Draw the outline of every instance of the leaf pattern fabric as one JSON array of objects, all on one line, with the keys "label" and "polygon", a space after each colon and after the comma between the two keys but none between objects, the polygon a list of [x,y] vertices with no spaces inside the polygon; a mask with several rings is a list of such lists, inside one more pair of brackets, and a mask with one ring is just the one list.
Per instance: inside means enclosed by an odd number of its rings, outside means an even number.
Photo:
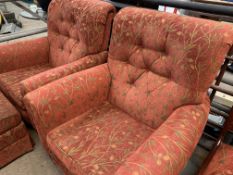
[{"label": "leaf pattern fabric", "polygon": [[115,8],[111,4],[98,0],[74,0],[70,0],[68,4],[66,0],[56,0],[52,1],[49,7],[48,18],[48,38],[50,46],[50,61],[51,65],[55,67],[69,63],[89,55],[98,53],[102,51],[106,51],[108,47],[109,40],[112,20],[115,13]]},{"label": "leaf pattern fabric", "polygon": [[154,130],[144,124],[137,121],[120,110],[107,102],[106,101],[103,105],[85,113],[53,130],[48,134],[47,139],[49,149],[62,161],[72,174],[84,174],[88,175],[93,174],[113,174],[121,165],[149,136]]},{"label": "leaf pattern fabric", "polygon": [[70,120],[76,116],[102,104],[107,99],[110,86],[110,76],[108,68],[106,64],[98,66],[70,75],[51,83],[39,88],[38,89],[27,94],[24,99],[24,103],[26,106],[27,110],[32,118],[40,137],[43,144],[47,147],[46,138],[48,132],[62,124]]},{"label": "leaf pattern fabric", "polygon": [[[88,174],[93,175],[98,174],[107,175],[111,174],[120,175],[179,175],[191,155],[200,137],[206,122],[210,106],[207,94],[207,90],[214,79],[223,61],[226,54],[233,42],[233,30],[229,25],[207,20],[185,17],[144,9],[130,7],[122,9],[115,17],[113,27],[107,64],[88,69],[65,77],[40,88],[26,95],[24,99],[27,109],[33,119],[42,142],[55,161],[59,164],[66,174],[74,174],[81,175]],[[119,125],[120,129],[115,132],[114,128]],[[137,140],[137,134],[143,137]],[[114,149],[120,146],[122,150]],[[125,120],[129,121],[126,125]]]},{"label": "leaf pattern fabric", "polygon": [[49,62],[49,45],[47,37],[43,37],[41,38],[40,38],[11,43],[9,44],[0,44],[0,74],[18,69],[20,69],[37,65],[45,64]]},{"label": "leaf pattern fabric", "polygon": [[233,147],[232,145],[228,145],[223,143],[217,150],[214,156],[211,160],[211,161],[206,170],[204,173],[204,175],[232,175],[233,173]]},{"label": "leaf pattern fabric", "polygon": [[88,69],[88,68],[102,64],[106,62],[107,60],[107,51],[106,51],[99,53],[100,54],[91,55],[84,57],[72,63],[57,67],[57,68],[50,69],[26,79],[20,82],[20,88],[22,96],[23,96],[31,91],[32,91],[38,88],[51,82],[66,76],[73,73],[78,72],[84,69]]},{"label": "leaf pattern fabric", "polygon": [[20,83],[21,81],[33,76],[37,74],[48,70],[52,68],[47,64],[42,64],[44,65],[38,65],[24,68],[0,74],[0,89],[11,99],[20,107],[23,109],[25,109],[25,108],[22,101],[23,97],[23,96],[20,89]]},{"label": "leaf pattern fabric", "polygon": [[13,102],[17,107],[23,116],[24,120],[31,123],[32,119],[28,115],[22,100],[25,94],[46,84],[68,75],[106,62],[107,52],[112,22],[115,12],[115,8],[111,4],[97,0],[73,0],[68,3],[64,0],[55,0],[50,4],[48,18],[48,37],[45,37],[37,39],[9,44],[0,45],[0,88]]},{"label": "leaf pattern fabric", "polygon": [[226,54],[233,42],[233,27],[220,23],[212,21],[189,17],[181,16],[144,9],[136,8],[125,8],[119,12],[114,21],[108,60],[110,71],[113,78],[110,93],[110,101],[123,110],[128,113],[154,128],[158,128],[169,116],[175,109],[183,105],[192,104],[201,104],[206,95],[206,92],[216,75],[221,65]]},{"label": "leaf pattern fabric", "polygon": [[116,175],[157,175],[176,175],[180,174],[183,169],[188,161],[192,153],[202,134],[202,132],[206,123],[209,110],[209,100],[206,100],[206,104],[196,105],[189,105],[180,107],[174,111],[164,123],[140,146],[134,154],[128,157],[123,166],[121,166],[115,174]]}]

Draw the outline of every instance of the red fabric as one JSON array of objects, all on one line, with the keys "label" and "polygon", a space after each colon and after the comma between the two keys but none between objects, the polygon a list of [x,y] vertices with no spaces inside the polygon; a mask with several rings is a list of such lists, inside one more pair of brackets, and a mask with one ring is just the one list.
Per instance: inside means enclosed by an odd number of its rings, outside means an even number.
[{"label": "red fabric", "polygon": [[[116,174],[122,175],[155,174],[174,175],[179,174],[188,160],[200,137],[207,119],[209,108],[209,102],[207,95],[207,90],[216,75],[233,40],[232,28],[224,24],[200,19],[178,16],[145,9],[131,8],[124,8],[115,16],[107,66],[103,65],[76,73],[42,87],[26,95],[24,100],[26,107],[34,121],[41,139],[43,143],[57,162],[67,174]],[[136,145],[134,149],[124,141],[124,137],[117,138],[126,152],[128,150],[134,152],[126,156],[121,151],[120,155],[124,155],[124,161],[111,167],[112,162],[106,163],[105,154],[111,157],[111,153],[115,155],[113,150],[106,151],[106,144],[111,145],[108,137],[102,140],[97,140],[95,124],[99,125],[98,120],[102,117],[107,121],[99,124],[107,127],[103,129],[103,136],[110,135],[113,128],[125,118],[131,118],[128,127],[134,130],[126,132],[128,140],[134,139],[134,132],[137,133],[142,126],[150,129],[154,133],[147,133],[147,129],[140,130],[144,137]],[[92,157],[82,159],[86,153],[97,145],[104,149],[102,156],[97,153]],[[111,105],[107,111],[102,110],[101,104],[107,100]],[[67,156],[70,152],[74,143],[76,153],[71,156]],[[91,164],[104,157],[103,161],[93,166]],[[94,109],[98,112],[85,113]],[[108,120],[117,123],[111,125]],[[83,134],[85,128],[89,128],[85,133]],[[48,142],[44,139],[48,136]],[[73,136],[79,139],[77,142]],[[89,123],[91,117],[93,122]],[[92,134],[87,134],[90,130]],[[117,110],[119,114],[115,114]]]},{"label": "red fabric", "polygon": [[32,144],[30,138],[30,137],[28,134],[26,135],[20,139],[16,141],[12,144],[5,148],[0,150],[0,168],[1,168],[17,158],[30,151],[32,151]]},{"label": "red fabric", "polygon": [[[50,4],[48,18],[48,37],[38,39],[34,40],[4,45],[0,45],[0,73],[5,73],[0,75],[0,88],[17,106],[22,113],[25,120],[30,121],[24,107],[22,100],[23,97],[26,93],[55,80],[78,71],[98,65],[106,62],[106,51],[108,47],[112,21],[115,14],[115,9],[111,4],[97,0],[73,0],[68,3],[64,0],[55,0]],[[49,64],[48,69],[42,70],[39,65],[40,63]],[[75,61],[77,61],[73,64],[65,66],[65,65]],[[46,71],[50,68],[60,66],[60,67]],[[31,76],[43,72],[45,72],[34,77]],[[30,77],[30,79],[25,80]]]},{"label": "red fabric", "polygon": [[108,61],[111,74],[113,78],[110,93],[110,101],[123,110],[128,113],[154,128],[158,128],[169,116],[175,109],[183,105],[192,104],[201,104],[206,95],[206,91],[214,79],[233,40],[233,32],[232,27],[212,21],[195,18],[187,17],[144,9],[134,8],[125,8],[119,12],[114,21]]},{"label": "red fabric", "polygon": [[217,150],[212,159],[205,172],[204,171],[204,175],[232,175],[233,173],[233,146],[228,145],[226,144],[222,144]]},{"label": "red fabric", "polygon": [[98,106],[107,100],[108,92],[110,85],[110,75],[106,64],[98,66],[76,73],[75,73],[62,79],[55,81],[27,94],[24,99],[27,110],[32,118],[36,128],[43,143],[46,145],[45,139],[49,131],[53,129],[80,114],[87,111],[93,107]]},{"label": "red fabric", "polygon": [[30,138],[26,129],[23,122],[21,120],[20,115],[13,106],[0,91],[0,168],[4,166],[16,158],[25,153],[31,150],[32,150],[32,144]]},{"label": "red fabric", "polygon": [[73,174],[113,174],[121,165],[149,136],[154,131],[151,128],[137,121],[112,105],[107,102],[101,106],[89,111],[66,123],[58,127],[50,132],[47,137],[49,148],[60,162],[64,163],[66,168]]},{"label": "red fabric", "polygon": [[10,145],[16,141],[20,139],[26,135],[28,134],[23,122],[20,123],[20,124],[16,126],[11,128],[5,132],[3,133],[1,133],[0,138],[0,150],[1,150],[6,147]]},{"label": "red fabric", "polygon": [[38,88],[51,82],[66,76],[73,73],[78,72],[85,69],[105,63],[107,60],[107,51],[105,51],[98,54],[92,55],[91,55],[84,57],[72,63],[57,67],[57,68],[50,69],[47,71],[40,73],[25,80],[21,81],[20,85],[21,87],[21,92],[22,96],[23,96],[29,92],[34,90]]},{"label": "red fabric", "polygon": [[111,29],[111,22],[115,11],[114,7],[110,4],[99,0],[94,0],[70,1],[70,3],[66,3],[66,0],[56,0],[52,1],[49,7],[48,20],[48,37],[50,45],[50,61],[52,66],[58,66],[63,65],[69,63],[86,56],[90,54],[95,54],[101,51],[107,50],[109,38],[109,34]]},{"label": "red fabric", "polygon": [[190,105],[184,106],[177,108],[161,126],[155,131],[151,135],[137,150],[134,154],[128,157],[123,166],[122,165],[114,175],[142,175],[146,174],[147,175],[151,174],[158,175],[162,174],[169,175],[177,175],[181,172],[188,161],[195,147],[198,142],[203,130],[206,123],[209,110],[209,100],[206,100],[206,104],[194,105]]},{"label": "red fabric", "polygon": [[20,116],[16,110],[6,98],[0,91],[0,134],[1,134],[10,129],[16,126],[20,123],[21,119]]},{"label": "red fabric", "polygon": [[26,79],[41,72],[43,72],[50,69],[51,67],[47,64],[45,65],[40,65],[19,69],[12,71],[0,74],[0,89],[11,99],[20,107],[24,109],[25,108],[22,101],[23,96],[20,91],[20,83],[21,81]]},{"label": "red fabric", "polygon": [[42,37],[44,38],[40,38],[31,40],[22,41],[8,44],[0,44],[0,74],[6,72],[12,71],[18,69],[32,66],[40,64],[45,64],[49,62],[49,44],[47,38],[48,37]]}]

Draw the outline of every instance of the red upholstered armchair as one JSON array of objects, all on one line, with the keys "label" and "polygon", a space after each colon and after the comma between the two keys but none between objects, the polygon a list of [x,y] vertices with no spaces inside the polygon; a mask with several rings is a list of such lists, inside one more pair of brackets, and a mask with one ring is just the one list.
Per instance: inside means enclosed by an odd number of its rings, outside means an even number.
[{"label": "red upholstered armchair", "polygon": [[48,22],[48,37],[41,38],[33,40],[26,41],[9,44],[0,45],[0,88],[15,104],[23,114],[24,118],[29,122],[22,99],[25,94],[36,89],[41,86],[60,78],[78,71],[92,67],[107,62],[107,49],[109,41],[112,20],[115,12],[114,7],[110,4],[97,0],[74,0],[70,1],[60,0],[54,0],[49,7]]},{"label": "red upholstered armchair", "polygon": [[135,175],[178,175],[186,164],[200,137],[206,122],[209,110],[209,103],[207,91],[223,61],[225,55],[232,44],[232,31],[230,27],[216,22],[188,17],[183,17],[151,10],[135,8],[125,8],[115,16],[107,64],[101,65],[66,77],[36,90],[26,95],[24,99],[27,108],[35,123],[41,139],[50,154],[63,169],[66,174]]},{"label": "red upholstered armchair", "polygon": [[200,172],[199,175],[229,175],[233,174],[233,146],[226,143],[224,143],[225,136],[230,132],[233,133],[233,106],[229,114],[229,116],[224,124],[224,126],[216,143],[214,147],[209,154],[204,162]]}]

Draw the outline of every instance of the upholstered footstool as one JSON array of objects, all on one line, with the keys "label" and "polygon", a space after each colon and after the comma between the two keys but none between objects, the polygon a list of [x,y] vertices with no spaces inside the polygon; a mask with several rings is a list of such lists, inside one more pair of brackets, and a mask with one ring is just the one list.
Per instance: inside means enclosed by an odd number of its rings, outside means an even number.
[{"label": "upholstered footstool", "polygon": [[30,137],[23,122],[22,121],[20,115],[15,108],[0,91],[0,168],[1,168],[9,163],[18,157],[32,150],[33,148],[32,142]]}]

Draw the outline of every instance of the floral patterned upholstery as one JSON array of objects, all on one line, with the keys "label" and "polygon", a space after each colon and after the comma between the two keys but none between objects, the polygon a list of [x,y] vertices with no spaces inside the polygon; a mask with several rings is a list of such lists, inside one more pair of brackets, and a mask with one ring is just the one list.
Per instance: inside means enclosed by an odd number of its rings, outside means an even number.
[{"label": "floral patterned upholstery", "polygon": [[32,145],[30,137],[23,123],[19,114],[14,107],[0,91],[0,145],[0,168],[1,168],[9,163],[13,160],[27,152],[32,150]]},{"label": "floral patterned upholstery", "polygon": [[48,70],[26,79],[20,82],[20,89],[22,96],[23,96],[29,92],[34,90],[48,83],[71,74],[94,66],[97,65],[105,63],[107,58],[107,51],[105,51],[98,54],[92,55],[87,56],[82,58],[77,61],[75,61],[72,63],[57,67],[56,69],[52,69]]},{"label": "floral patterned upholstery", "polygon": [[129,8],[121,11],[114,21],[108,61],[111,74],[113,78],[110,93],[110,101],[126,112],[136,117],[140,120],[154,128],[159,127],[175,109],[183,105],[192,104],[201,104],[206,95],[206,91],[212,82],[216,75],[217,70],[219,69],[225,55],[229,49],[229,44],[232,44],[233,36],[232,34],[233,30],[230,26],[226,26],[210,21],[188,17],[183,17],[166,13],[157,13],[149,10]]},{"label": "floral patterned upholstery", "polygon": [[33,40],[9,44],[0,45],[0,88],[8,98],[9,97],[21,112],[26,121],[30,121],[22,101],[24,95],[29,92],[36,89],[41,86],[73,73],[79,71],[107,62],[107,51],[110,35],[111,25],[115,12],[115,8],[110,4],[102,1],[96,0],[91,1],[87,0],[73,0],[68,3],[64,0],[53,0],[50,5],[48,16],[48,37],[41,38]]},{"label": "floral patterned upholstery", "polygon": [[110,34],[111,23],[113,18],[115,9],[111,4],[107,3],[97,0],[92,1],[88,0],[71,0],[69,4],[64,0],[56,0],[52,1],[49,7],[48,20],[48,38],[50,46],[50,63],[54,66],[58,66],[66,64],[91,54],[95,54],[105,50],[107,50]]},{"label": "floral patterned upholstery", "polygon": [[65,165],[73,174],[113,174],[117,169],[149,136],[154,130],[144,124],[137,121],[128,115],[107,102],[91,111],[87,112],[51,131],[46,138],[50,149]]},{"label": "floral patterned upholstery", "polygon": [[23,68],[8,72],[0,74],[0,88],[4,93],[5,94],[17,104],[17,106],[21,107],[21,108],[25,109],[25,108],[22,101],[23,96],[20,90],[20,83],[21,81],[26,79],[37,74],[48,70],[52,68],[47,64],[42,64],[44,65],[39,65]]},{"label": "floral patterned upholstery", "polygon": [[223,143],[217,150],[212,158],[210,163],[204,173],[204,175],[232,175],[233,173],[233,146],[229,145]]},{"label": "floral patterned upholstery", "polygon": [[[210,106],[207,91],[233,42],[233,31],[230,26],[216,22],[194,18],[178,16],[145,9],[133,8],[124,8],[115,16],[108,58],[108,63],[79,72],[58,80],[27,94],[24,98],[25,105],[30,115],[33,119],[42,142],[52,157],[62,168],[66,174],[74,174],[81,175],[85,174],[146,175],[158,174],[171,175],[179,175],[192,153],[201,135],[206,122]],[[138,140],[137,133],[143,138]]]}]

